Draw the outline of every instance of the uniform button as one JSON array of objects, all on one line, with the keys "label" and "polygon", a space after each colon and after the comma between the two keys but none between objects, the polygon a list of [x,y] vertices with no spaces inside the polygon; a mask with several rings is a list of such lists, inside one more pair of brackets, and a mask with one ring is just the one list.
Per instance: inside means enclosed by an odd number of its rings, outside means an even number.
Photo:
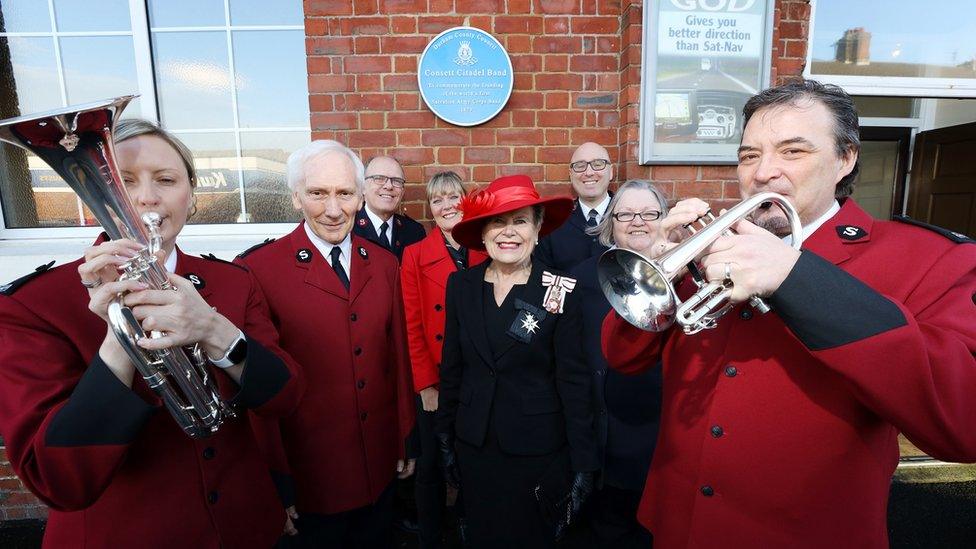
[{"label": "uniform button", "polygon": [[737,368],[733,366],[730,365],[725,368],[725,375],[728,377],[735,377],[737,374]]},{"label": "uniform button", "polygon": [[710,497],[714,495],[714,491],[712,487],[708,485],[705,485],[700,488],[701,493],[706,497]]},{"label": "uniform button", "polygon": [[724,432],[724,431],[721,426],[717,425],[715,425],[710,428],[711,433],[714,438],[719,438],[723,436]]},{"label": "uniform button", "polygon": [[367,419],[368,414],[367,412],[363,412],[360,414],[360,418],[363,422],[364,421]]},{"label": "uniform button", "polygon": [[363,350],[359,347],[356,347],[354,350],[354,354],[357,356],[361,355],[362,351]]},{"label": "uniform button", "polygon": [[443,340],[443,336],[440,334],[436,334],[435,336],[435,340],[439,341]]},{"label": "uniform button", "polygon": [[350,320],[352,321],[356,321],[357,320],[357,316],[356,313],[352,313],[350,316]]},{"label": "uniform button", "polygon": [[364,388],[366,383],[365,380],[360,380],[357,382],[357,386],[359,389],[363,389]]},{"label": "uniform button", "polygon": [[219,495],[217,491],[210,491],[207,497],[209,502],[209,503],[214,504],[217,502]]},{"label": "uniform button", "polygon": [[749,320],[753,317],[753,313],[751,309],[743,307],[740,311],[740,318],[744,320]]},{"label": "uniform button", "polygon": [[443,309],[442,305],[438,304],[435,304],[434,309],[439,312],[440,311]]},{"label": "uniform button", "polygon": [[494,369],[489,369],[489,374],[491,377],[495,377],[496,374]]},{"label": "uniform button", "polygon": [[597,370],[596,372],[597,376],[601,376],[604,375],[605,371],[603,370]]},{"label": "uniform button", "polygon": [[203,450],[203,455],[204,459],[209,460],[213,459],[215,456],[215,449],[211,447],[208,447]]}]

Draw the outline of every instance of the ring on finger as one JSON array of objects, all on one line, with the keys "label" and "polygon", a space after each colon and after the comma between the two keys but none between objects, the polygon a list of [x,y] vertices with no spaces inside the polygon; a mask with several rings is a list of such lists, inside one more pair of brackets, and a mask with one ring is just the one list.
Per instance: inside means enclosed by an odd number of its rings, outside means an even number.
[{"label": "ring on finger", "polygon": [[731,266],[730,262],[726,262],[724,266],[725,268],[724,274],[726,280],[731,280]]},{"label": "ring on finger", "polygon": [[94,281],[87,281],[82,278],[81,282],[84,287],[91,290],[98,288],[102,283],[101,279],[97,279]]}]

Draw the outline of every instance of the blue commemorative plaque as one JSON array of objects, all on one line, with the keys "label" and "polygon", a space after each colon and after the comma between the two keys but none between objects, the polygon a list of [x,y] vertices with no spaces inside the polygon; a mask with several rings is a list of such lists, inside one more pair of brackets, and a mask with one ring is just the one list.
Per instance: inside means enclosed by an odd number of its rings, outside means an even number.
[{"label": "blue commemorative plaque", "polygon": [[498,114],[505,106],[513,90],[514,78],[511,61],[503,46],[492,36],[486,32],[472,27],[455,27],[440,33],[427,46],[421,56],[418,66],[418,82],[423,100],[435,115],[452,124],[460,126],[474,126],[488,121]]}]

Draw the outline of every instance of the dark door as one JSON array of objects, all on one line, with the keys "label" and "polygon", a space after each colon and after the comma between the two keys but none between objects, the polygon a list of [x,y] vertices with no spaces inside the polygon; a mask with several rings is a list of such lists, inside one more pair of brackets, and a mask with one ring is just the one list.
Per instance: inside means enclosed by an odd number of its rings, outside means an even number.
[{"label": "dark door", "polygon": [[921,132],[916,136],[911,183],[907,212],[910,217],[964,234],[970,237],[976,237],[976,122]]},{"label": "dark door", "polygon": [[903,127],[862,127],[860,132],[861,148],[859,157],[860,171],[854,190],[853,197],[862,208],[877,219],[890,219],[893,214],[902,214],[911,136],[911,128]]}]

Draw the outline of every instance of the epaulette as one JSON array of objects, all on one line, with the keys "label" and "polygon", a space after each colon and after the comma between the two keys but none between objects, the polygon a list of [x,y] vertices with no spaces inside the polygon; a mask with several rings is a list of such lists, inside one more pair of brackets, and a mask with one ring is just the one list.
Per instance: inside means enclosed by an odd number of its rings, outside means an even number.
[{"label": "epaulette", "polygon": [[964,234],[949,230],[942,227],[930,224],[906,216],[896,215],[891,218],[895,221],[916,226],[933,231],[957,243],[976,243],[976,241]]},{"label": "epaulette", "polygon": [[254,251],[266,245],[275,241],[275,238],[267,238],[262,242],[255,245],[249,248],[237,255],[238,258],[243,258]]},{"label": "epaulette", "polygon": [[31,280],[48,271],[56,262],[52,260],[51,262],[38,266],[34,271],[11,282],[0,286],[0,294],[9,296],[14,294],[17,290]]},{"label": "epaulette", "polygon": [[247,271],[246,267],[220,258],[216,256],[212,253],[208,254],[203,254],[201,257],[208,260],[226,264]]}]

